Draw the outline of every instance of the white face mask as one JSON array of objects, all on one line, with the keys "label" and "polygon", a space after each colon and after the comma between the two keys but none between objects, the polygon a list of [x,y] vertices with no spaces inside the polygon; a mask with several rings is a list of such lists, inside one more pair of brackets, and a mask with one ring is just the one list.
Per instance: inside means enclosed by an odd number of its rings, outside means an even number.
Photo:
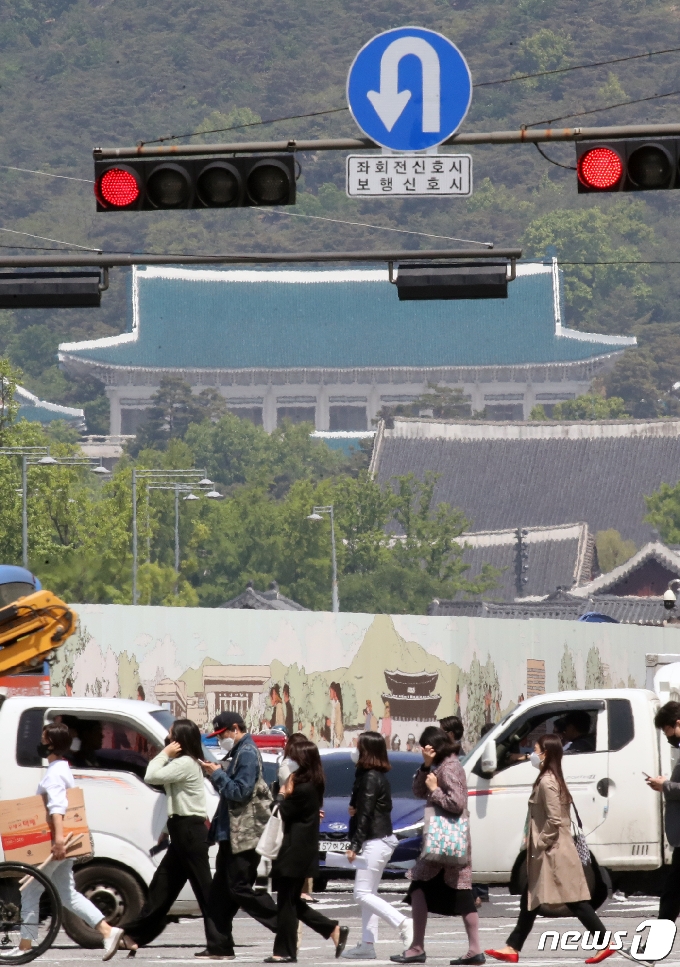
[{"label": "white face mask", "polygon": [[278,768],[278,779],[280,785],[284,785],[293,773],[294,774],[299,768],[298,763],[289,758],[284,758]]},{"label": "white face mask", "polygon": [[70,751],[77,752],[81,750],[82,743],[80,738],[74,737],[71,742]]},{"label": "white face mask", "polygon": [[218,738],[218,742],[222,750],[228,753],[228,752],[232,750],[234,745],[234,739],[231,737],[221,736]]},{"label": "white face mask", "polygon": [[540,769],[542,764],[542,760],[539,754],[535,751],[530,754],[529,760],[536,769]]},{"label": "white face mask", "polygon": [[358,748],[353,748],[350,753],[350,757],[352,761],[355,765],[358,763],[360,756]]}]

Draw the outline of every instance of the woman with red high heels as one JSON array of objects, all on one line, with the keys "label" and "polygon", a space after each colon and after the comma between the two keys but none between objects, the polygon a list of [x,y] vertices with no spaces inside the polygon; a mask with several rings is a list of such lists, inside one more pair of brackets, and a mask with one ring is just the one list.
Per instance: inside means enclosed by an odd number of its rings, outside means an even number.
[{"label": "woman with red high heels", "polygon": [[[540,770],[529,800],[529,823],[527,849],[528,883],[521,897],[519,918],[504,947],[499,950],[488,949],[485,953],[498,960],[513,963],[518,961],[520,952],[532,928],[541,904],[564,904],[592,936],[599,934],[599,941],[605,940],[608,932],[590,902],[590,893],[572,835],[570,810],[572,798],[564,779],[561,762],[563,754],[561,741],[556,734],[546,734],[540,737],[530,758],[533,765]],[[616,951],[608,944],[587,960],[585,964],[598,964]]]}]

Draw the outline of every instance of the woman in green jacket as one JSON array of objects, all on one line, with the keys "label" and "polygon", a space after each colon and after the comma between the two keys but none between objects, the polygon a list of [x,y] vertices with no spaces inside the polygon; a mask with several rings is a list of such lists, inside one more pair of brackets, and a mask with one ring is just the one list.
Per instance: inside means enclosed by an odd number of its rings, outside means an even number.
[{"label": "woman in green jacket", "polygon": [[208,853],[208,829],[206,823],[206,802],[203,771],[198,761],[203,758],[200,732],[196,724],[188,719],[176,719],[171,727],[165,748],[149,763],[144,779],[148,784],[164,787],[167,799],[169,846],[150,884],[147,899],[139,916],[125,926],[125,934],[121,946],[132,949],[149,944],[163,931],[168,913],[187,881],[191,884],[203,915],[208,945],[219,942],[219,938],[208,936],[215,929],[208,915],[208,903],[211,881]]}]

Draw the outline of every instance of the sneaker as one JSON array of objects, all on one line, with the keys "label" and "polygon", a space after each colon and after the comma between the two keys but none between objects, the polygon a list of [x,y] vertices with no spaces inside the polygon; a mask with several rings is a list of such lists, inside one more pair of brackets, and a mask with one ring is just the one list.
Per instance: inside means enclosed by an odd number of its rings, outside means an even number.
[{"label": "sneaker", "polygon": [[113,958],[118,950],[121,941],[124,935],[124,930],[119,927],[112,927],[108,937],[104,939],[104,954],[102,958],[103,961],[107,961]]},{"label": "sneaker", "polygon": [[410,918],[406,918],[399,927],[400,938],[404,946],[404,950],[408,950],[411,948],[413,941],[413,920]]},{"label": "sneaker", "polygon": [[14,948],[0,950],[0,958],[7,959],[13,958],[25,955],[28,951],[15,946]]},{"label": "sneaker", "polygon": [[369,960],[377,959],[374,944],[362,942],[350,949],[346,949],[340,956],[344,959]]},{"label": "sneaker", "polygon": [[223,954],[212,952],[206,948],[198,952],[194,953],[194,957],[199,959],[214,960],[235,960],[235,954]]}]

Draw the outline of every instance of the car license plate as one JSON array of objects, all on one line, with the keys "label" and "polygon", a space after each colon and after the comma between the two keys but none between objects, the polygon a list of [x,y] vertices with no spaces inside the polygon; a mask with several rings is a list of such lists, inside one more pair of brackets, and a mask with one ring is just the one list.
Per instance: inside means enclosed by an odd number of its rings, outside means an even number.
[{"label": "car license plate", "polygon": [[320,851],[325,852],[344,852],[349,851],[351,845],[349,841],[321,841],[319,844]]}]

